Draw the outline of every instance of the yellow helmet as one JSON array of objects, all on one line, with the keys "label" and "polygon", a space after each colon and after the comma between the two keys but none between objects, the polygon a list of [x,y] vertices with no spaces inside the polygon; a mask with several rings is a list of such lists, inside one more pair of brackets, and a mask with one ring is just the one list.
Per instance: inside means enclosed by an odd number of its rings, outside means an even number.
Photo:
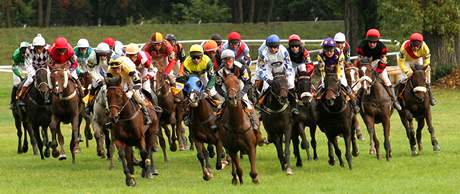
[{"label": "yellow helmet", "polygon": [[131,43],[127,45],[126,48],[126,54],[131,55],[137,54],[139,52],[139,48],[137,44]]},{"label": "yellow helmet", "polygon": [[109,62],[108,66],[113,68],[120,67],[123,60],[123,57],[119,56],[120,55],[116,55],[112,57]]},{"label": "yellow helmet", "polygon": [[202,46],[198,45],[199,44],[195,44],[190,47],[190,52],[189,50],[190,55],[201,55],[203,54],[203,50]]}]

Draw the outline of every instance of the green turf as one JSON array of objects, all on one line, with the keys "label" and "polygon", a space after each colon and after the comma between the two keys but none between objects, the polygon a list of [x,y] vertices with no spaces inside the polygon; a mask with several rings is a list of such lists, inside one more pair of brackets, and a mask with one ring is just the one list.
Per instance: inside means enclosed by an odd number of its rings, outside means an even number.
[{"label": "green turf", "polygon": [[[150,180],[140,179],[140,169],[136,167],[137,188],[127,188],[124,183],[124,176],[119,161],[115,160],[115,169],[108,171],[108,161],[96,157],[95,144],[93,140],[89,148],[82,147],[81,153],[77,155],[77,164],[72,164],[70,160],[60,161],[52,158],[40,161],[39,156],[33,156],[30,150],[25,154],[16,154],[17,142],[16,131],[13,125],[13,119],[8,108],[10,85],[10,74],[1,73],[0,80],[0,118],[0,176],[0,193],[155,193],[460,193],[460,187],[460,150],[460,139],[457,125],[460,118],[460,90],[435,90],[435,94],[438,99],[439,104],[433,108],[433,121],[441,148],[441,152],[437,153],[432,152],[428,133],[425,128],[423,135],[424,150],[416,157],[410,156],[408,142],[403,128],[396,113],[392,118],[392,136],[393,159],[389,162],[382,160],[378,160],[367,154],[369,147],[367,137],[365,142],[359,142],[361,156],[352,159],[354,167],[352,171],[338,166],[330,167],[327,162],[326,140],[321,132],[317,132],[319,161],[305,161],[302,168],[294,168],[294,175],[290,176],[285,175],[280,169],[273,145],[259,147],[257,157],[257,168],[260,180],[260,185],[254,185],[250,182],[248,162],[246,157],[242,162],[244,169],[244,186],[231,186],[231,171],[229,167],[221,171],[214,171],[214,178],[208,182],[203,181],[201,177],[201,170],[194,151],[189,151],[172,153],[168,151],[170,162],[162,162],[161,154],[155,153],[154,157],[159,169],[160,175]],[[66,125],[63,129],[65,135],[67,154],[70,158],[68,148],[70,137],[70,128]],[[381,127],[377,128],[379,139],[383,142]],[[290,161],[295,164],[294,159]]]}]

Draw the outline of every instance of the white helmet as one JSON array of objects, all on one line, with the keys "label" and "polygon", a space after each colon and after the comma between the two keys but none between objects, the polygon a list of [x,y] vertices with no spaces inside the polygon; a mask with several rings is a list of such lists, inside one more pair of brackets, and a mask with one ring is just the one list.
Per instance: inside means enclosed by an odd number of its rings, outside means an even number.
[{"label": "white helmet", "polygon": [[76,47],[79,48],[88,48],[90,47],[89,43],[87,39],[82,39],[78,40]]},{"label": "white helmet", "polygon": [[221,59],[224,59],[229,57],[234,58],[235,58],[235,54],[232,50],[228,49],[226,49],[222,51],[221,55]]},{"label": "white helmet", "polygon": [[345,35],[341,32],[340,32],[336,34],[335,33],[334,40],[336,42],[345,42],[346,40],[346,39]]},{"label": "white helmet", "polygon": [[41,34],[37,34],[37,35],[33,40],[32,45],[35,46],[45,46],[46,44],[45,40],[42,36]]},{"label": "white helmet", "polygon": [[102,42],[100,43],[99,43],[95,49],[95,52],[98,54],[106,54],[108,55],[111,51],[111,50],[108,44],[103,42]]},{"label": "white helmet", "polygon": [[116,42],[115,40],[115,43],[114,52],[119,55],[124,56],[124,44],[121,42],[117,40]]}]

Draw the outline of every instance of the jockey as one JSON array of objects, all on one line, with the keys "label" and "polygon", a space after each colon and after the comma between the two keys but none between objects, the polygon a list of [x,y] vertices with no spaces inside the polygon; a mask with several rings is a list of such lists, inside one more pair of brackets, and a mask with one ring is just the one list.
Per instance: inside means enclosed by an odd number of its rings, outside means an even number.
[{"label": "jockey", "polygon": [[248,48],[247,44],[242,41],[241,40],[241,35],[237,32],[232,32],[228,34],[227,39],[228,37],[228,42],[224,43],[221,49],[222,50],[229,49],[235,52],[235,59],[244,65],[250,65],[251,60],[249,46]]},{"label": "jockey", "polygon": [[208,40],[203,44],[204,54],[208,56],[212,61],[214,69],[219,69],[222,62],[220,54],[220,51],[218,51],[218,47],[217,43],[213,40]]},{"label": "jockey", "polygon": [[377,60],[380,60],[374,68],[374,72],[378,74],[378,75],[384,82],[385,88],[388,93],[392,99],[393,105],[397,110],[401,110],[401,107],[396,97],[394,89],[390,80],[386,69],[387,63],[387,59],[386,55],[388,51],[387,47],[379,40],[380,36],[380,32],[375,29],[369,29],[366,35],[366,39],[361,42],[356,50],[356,51],[359,56],[359,63],[365,62],[365,61],[369,62]]},{"label": "jockey", "polygon": [[108,70],[107,77],[114,77],[116,76],[121,78],[123,83],[123,87],[127,86],[128,92],[132,90],[132,95],[137,103],[141,105],[141,110],[143,113],[145,118],[144,123],[146,125],[150,125],[152,122],[149,113],[147,109],[147,105],[144,101],[141,96],[140,90],[142,86],[141,84],[141,80],[136,72],[136,68],[134,63],[126,56],[114,56],[110,61]]},{"label": "jockey", "polygon": [[94,52],[92,48],[91,48],[87,39],[80,39],[77,43],[76,47],[74,48],[74,52],[77,57],[77,59],[79,66],[77,69],[77,74],[88,72],[88,59],[92,52]]},{"label": "jockey", "polygon": [[339,32],[335,34],[334,39],[335,42],[337,47],[342,53],[344,56],[345,64],[351,64],[350,53],[350,46],[346,40],[345,34],[341,33],[343,32]]},{"label": "jockey", "polygon": [[158,32],[154,32],[151,37],[149,42],[144,45],[143,51],[151,55],[152,59],[152,64],[157,67],[164,69],[163,76],[167,77],[169,81],[171,86],[175,87],[175,78],[180,72],[172,72],[173,69],[176,63],[176,58],[175,54],[174,49],[169,42],[164,40],[162,34]]},{"label": "jockey", "polygon": [[13,77],[13,85],[10,102],[10,106],[12,107],[18,88],[21,82],[21,81],[25,79],[23,76],[23,71],[26,71],[26,67],[24,63],[25,53],[26,49],[30,46],[28,42],[21,42],[19,48],[16,49],[12,55],[13,63],[12,67]]},{"label": "jockey", "polygon": [[335,68],[335,72],[344,90],[350,98],[350,102],[353,107],[355,113],[359,113],[359,108],[356,103],[355,97],[354,97],[350,86],[348,86],[344,73],[344,56],[340,50],[336,48],[336,44],[333,38],[325,38],[321,45],[323,49],[320,52],[317,57],[318,62],[321,75],[321,83],[318,88],[317,97],[321,97],[323,93],[324,87],[324,80],[326,73],[326,68]]},{"label": "jockey", "polygon": [[288,39],[289,48],[288,50],[292,65],[297,75],[305,75],[310,76],[313,74],[314,70],[314,66],[311,60],[309,52],[304,46],[299,35],[295,34],[292,34]]},{"label": "jockey", "polygon": [[166,36],[166,40],[170,43],[173,48],[174,52],[176,55],[178,60],[177,61],[173,71],[176,72],[178,72],[181,65],[184,61],[186,57],[185,52],[185,50],[182,44],[178,43],[176,38],[174,34],[167,34]]},{"label": "jockey", "polygon": [[[284,71],[286,75],[288,81],[288,85],[289,93],[288,98],[292,108],[292,113],[299,114],[295,97],[294,87],[295,75],[295,71],[292,66],[288,50],[282,45],[280,45],[280,39],[277,35],[273,34],[268,36],[266,40],[259,49],[260,54],[257,61],[256,72],[257,77],[256,80],[256,90],[258,90],[260,97],[264,96],[267,87],[264,87],[264,80],[269,86],[273,78],[272,73],[274,71]],[[283,64],[280,66],[272,66],[279,63]]]},{"label": "jockey", "polygon": [[[235,56],[232,50],[227,49],[222,51],[221,57],[223,61],[223,67],[217,71],[216,78],[216,82],[217,86],[216,89],[219,94],[224,97],[226,96],[226,89],[222,79],[225,73],[225,75],[233,74],[239,78],[240,82],[240,87],[241,89],[239,94],[242,99],[243,103],[250,111],[250,119],[252,127],[255,132],[257,139],[258,145],[264,142],[261,136],[261,133],[259,127],[259,120],[256,112],[251,102],[248,97],[247,93],[251,86],[251,82],[249,73],[248,69],[239,62],[235,60]],[[225,103],[222,104],[225,105]]]},{"label": "jockey", "polygon": [[424,41],[423,35],[419,33],[413,33],[408,40],[405,41],[402,45],[400,51],[398,64],[402,72],[401,77],[401,81],[403,81],[412,74],[411,70],[410,65],[422,65],[427,68],[425,69],[426,83],[428,89],[428,93],[430,98],[430,103],[433,107],[436,103],[436,99],[432,96],[431,87],[431,79],[430,56],[430,51],[427,45]]},{"label": "jockey", "polygon": [[107,46],[108,44],[111,50],[113,54],[114,53],[115,47],[115,39],[111,37],[108,37],[104,39],[103,42],[107,44]]},{"label": "jockey", "polygon": [[78,81],[78,76],[76,70],[78,67],[77,57],[75,56],[74,51],[70,44],[68,42],[64,37],[59,37],[57,38],[56,38],[53,44],[49,50],[49,55],[52,61],[49,65],[50,68],[58,67],[62,67],[66,68],[68,72],[74,80],[76,82],[80,97],[82,97],[83,94],[81,84],[79,80]]},{"label": "jockey", "polygon": [[88,102],[85,110],[88,115],[92,112],[94,97],[97,91],[103,84],[104,78],[108,70],[108,64],[110,60],[112,55],[112,51],[107,43],[101,42],[97,46],[94,50],[90,55],[88,59],[88,71],[92,79],[92,83],[89,89]]},{"label": "jockey", "polygon": [[134,63],[142,81],[142,89],[143,89],[149,93],[153,100],[156,106],[157,104],[158,106],[158,101],[156,96],[154,92],[152,91],[150,83],[150,80],[154,78],[155,74],[154,68],[151,63],[151,58],[149,54],[143,51],[140,51],[140,49],[137,44],[131,43],[126,46],[126,56],[131,59],[132,62]]},{"label": "jockey", "polygon": [[18,94],[16,95],[16,99],[21,100],[25,97],[28,90],[29,85],[33,82],[33,79],[35,75],[36,69],[41,68],[46,68],[50,60],[48,50],[49,45],[46,44],[45,39],[40,35],[42,34],[38,34],[33,40],[32,45],[27,48],[25,52],[24,62],[26,67],[27,73],[27,78]]},{"label": "jockey", "polygon": [[210,38],[210,39],[215,41],[217,44],[219,49],[217,50],[222,50],[223,43],[223,39],[221,35],[216,33],[214,35],[213,33],[211,37]]}]

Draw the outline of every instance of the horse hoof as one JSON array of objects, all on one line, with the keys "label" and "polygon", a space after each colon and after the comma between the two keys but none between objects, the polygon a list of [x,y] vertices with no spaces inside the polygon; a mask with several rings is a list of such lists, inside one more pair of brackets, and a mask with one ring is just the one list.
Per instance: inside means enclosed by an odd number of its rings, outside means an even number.
[{"label": "horse hoof", "polygon": [[136,180],[135,182],[134,178],[130,177],[128,178],[126,178],[126,185],[129,186],[133,187],[136,186]]},{"label": "horse hoof", "polygon": [[356,157],[359,156],[359,151],[352,151],[352,156]]},{"label": "horse hoof", "polygon": [[66,155],[64,154],[60,154],[58,158],[58,160],[66,160]]},{"label": "horse hoof", "polygon": [[57,158],[59,156],[59,152],[55,149],[54,150],[53,148],[52,153],[53,158]]},{"label": "horse hoof", "polygon": [[291,168],[289,166],[286,170],[286,175],[293,175],[293,172]]},{"label": "horse hoof", "polygon": [[236,186],[238,184],[238,180],[235,178],[232,179],[232,184]]},{"label": "horse hoof", "polygon": [[257,184],[259,184],[259,181],[257,177],[253,179],[252,178],[252,183]]},{"label": "horse hoof", "polygon": [[157,169],[153,169],[151,174],[155,176],[158,176],[159,175],[159,171]]},{"label": "horse hoof", "polygon": [[87,140],[92,140],[93,138],[93,136],[91,132],[88,132],[86,133],[85,134]]},{"label": "horse hoof", "polygon": [[335,164],[335,160],[330,160],[328,161],[329,165],[334,166]]},{"label": "horse hoof", "polygon": [[160,147],[156,146],[154,146],[152,151],[155,152],[156,152],[160,151]]},{"label": "horse hoof", "polygon": [[411,156],[417,156],[417,151],[416,150],[412,150],[411,152]]},{"label": "horse hoof", "polygon": [[48,158],[50,157],[50,150],[49,149],[45,149],[44,155],[47,159]]},{"label": "horse hoof", "polygon": [[440,146],[437,144],[433,146],[433,151],[437,152],[440,151]]},{"label": "horse hoof", "polygon": [[176,147],[174,143],[171,147],[170,145],[170,151],[172,152],[176,152],[177,150],[177,145]]},{"label": "horse hoof", "polygon": [[302,167],[303,166],[302,162],[296,162],[296,167]]},{"label": "horse hoof", "polygon": [[22,153],[27,153],[28,151],[28,146],[26,145],[25,144],[22,148]]},{"label": "horse hoof", "polygon": [[205,181],[208,181],[212,178],[207,175],[204,175],[203,178]]}]

